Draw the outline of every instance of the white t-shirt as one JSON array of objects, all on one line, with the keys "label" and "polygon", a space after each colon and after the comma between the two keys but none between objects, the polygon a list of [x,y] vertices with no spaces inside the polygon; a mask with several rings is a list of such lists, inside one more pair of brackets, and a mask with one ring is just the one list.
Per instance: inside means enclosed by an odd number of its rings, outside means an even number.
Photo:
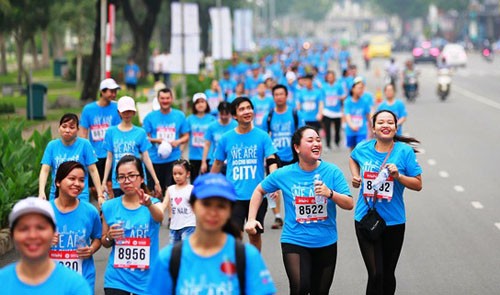
[{"label": "white t-shirt", "polygon": [[196,226],[196,219],[191,207],[189,200],[193,187],[194,186],[190,184],[180,189],[176,185],[172,185],[167,188],[170,198],[170,202],[171,206],[172,214],[170,225],[170,230],[178,230],[190,226]]}]

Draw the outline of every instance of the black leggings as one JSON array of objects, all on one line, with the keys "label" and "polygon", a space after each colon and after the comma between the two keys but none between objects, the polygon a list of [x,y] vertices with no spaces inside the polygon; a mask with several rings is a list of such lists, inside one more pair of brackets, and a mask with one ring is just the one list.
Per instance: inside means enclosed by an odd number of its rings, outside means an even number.
[{"label": "black leggings", "polygon": [[104,288],[105,295],[135,295],[135,294],[130,292],[114,288]]},{"label": "black leggings", "polygon": [[327,246],[319,248],[312,248],[304,247],[287,243],[281,243],[284,264],[289,282],[290,294],[309,294],[313,295],[318,294],[328,294],[333,280],[335,270],[337,254],[337,243]]},{"label": "black leggings", "polygon": [[339,146],[340,140],[340,136],[341,118],[331,118],[324,116],[323,117],[322,121],[326,136],[326,143],[328,148],[332,147],[331,146],[331,125],[333,121],[335,132],[334,143],[335,141],[336,146]]},{"label": "black leggings", "polygon": [[[191,171],[190,179],[191,183],[194,183],[195,179],[199,176],[202,160],[189,160],[189,161],[191,165]],[[209,160],[207,158],[206,162],[208,168],[208,166]]]},{"label": "black leggings", "polygon": [[366,295],[391,295],[395,293],[396,283],[395,271],[403,244],[405,228],[405,224],[391,226],[387,226],[380,239],[374,242],[366,238],[360,231],[360,226],[359,222],[355,221],[356,234],[361,253],[368,273],[368,279]]}]

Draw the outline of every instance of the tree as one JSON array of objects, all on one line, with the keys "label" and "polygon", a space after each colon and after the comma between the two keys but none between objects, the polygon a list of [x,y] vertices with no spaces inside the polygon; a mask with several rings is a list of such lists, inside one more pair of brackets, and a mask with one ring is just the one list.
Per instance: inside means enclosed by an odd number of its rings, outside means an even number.
[{"label": "tree", "polygon": [[406,20],[426,16],[428,12],[429,6],[432,0],[369,0],[374,7],[378,7],[382,12],[390,15],[393,14],[399,16],[402,21]]},{"label": "tree", "polygon": [[315,21],[319,21],[323,19],[330,10],[334,2],[330,0],[317,0],[313,2],[309,1],[297,0],[282,1],[274,0],[276,4],[276,14],[278,15],[295,14],[303,17],[303,18]]},{"label": "tree", "polygon": [[0,74],[4,75],[7,74],[7,66],[6,53],[5,38],[5,34],[9,32],[8,29],[6,21],[6,17],[5,15],[10,13],[11,6],[8,0],[0,0]]},{"label": "tree", "polygon": [[434,4],[440,9],[447,10],[452,10],[463,11],[467,10],[468,7],[471,1],[469,0],[456,0],[452,1],[446,0],[433,0]]},{"label": "tree", "polygon": [[100,0],[95,0],[95,10],[96,12],[94,22],[94,37],[92,49],[92,53],[89,61],[88,68],[84,81],[84,85],[81,93],[80,100],[82,101],[86,101],[90,99],[94,99],[97,92],[100,78],[100,40],[101,36],[100,29],[100,15],[101,17],[100,8]]}]

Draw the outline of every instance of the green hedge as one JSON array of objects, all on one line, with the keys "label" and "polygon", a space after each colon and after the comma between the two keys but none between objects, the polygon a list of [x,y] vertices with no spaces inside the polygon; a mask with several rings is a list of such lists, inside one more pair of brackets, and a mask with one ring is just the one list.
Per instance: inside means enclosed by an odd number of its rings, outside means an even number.
[{"label": "green hedge", "polygon": [[38,193],[38,179],[40,168],[40,164],[44,150],[48,143],[53,138],[49,127],[45,132],[41,133],[35,130],[31,137],[27,140],[22,138],[22,132],[24,128],[24,121],[15,121],[0,129],[0,167],[0,228],[8,227],[8,215],[16,201],[28,196],[36,196]]}]

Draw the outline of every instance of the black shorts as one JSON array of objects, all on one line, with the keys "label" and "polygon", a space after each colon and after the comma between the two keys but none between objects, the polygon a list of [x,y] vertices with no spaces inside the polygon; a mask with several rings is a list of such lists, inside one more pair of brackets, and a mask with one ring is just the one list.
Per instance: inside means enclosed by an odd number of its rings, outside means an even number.
[{"label": "black shorts", "polygon": [[[231,219],[234,224],[243,231],[245,223],[248,217],[249,208],[250,200],[237,200],[233,208]],[[264,228],[264,219],[267,211],[268,203],[267,198],[263,198],[261,205],[258,210],[256,218]],[[265,230],[257,228],[257,233],[263,233]]]},{"label": "black shorts", "polygon": [[129,90],[136,91],[137,85],[138,84],[126,83],[126,89]]},{"label": "black shorts", "polygon": [[[106,159],[107,158],[98,158],[98,161],[95,163],[97,168],[100,180],[102,181],[104,174]],[[92,177],[89,174],[89,187],[95,187]]]}]

